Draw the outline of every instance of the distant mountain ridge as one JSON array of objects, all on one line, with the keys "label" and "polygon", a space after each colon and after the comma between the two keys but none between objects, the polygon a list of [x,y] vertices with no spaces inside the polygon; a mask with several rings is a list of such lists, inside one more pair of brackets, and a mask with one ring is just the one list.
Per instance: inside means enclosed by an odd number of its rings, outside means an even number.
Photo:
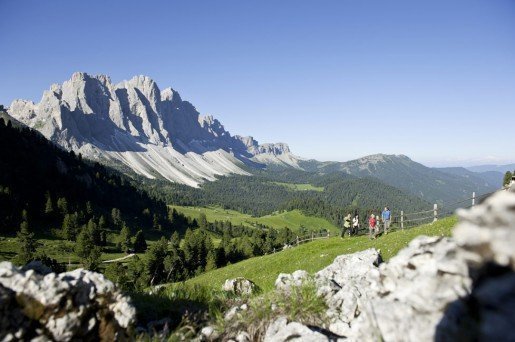
[{"label": "distant mountain ridge", "polygon": [[244,169],[245,165],[261,169],[267,164],[283,164],[296,167],[297,159],[286,144],[260,144],[251,137],[231,136],[219,121],[211,116],[201,116],[192,104],[182,100],[179,94],[171,88],[160,90],[153,80],[145,76],[138,76],[115,85],[106,75],[91,76],[79,71],[61,85],[54,84],[46,91],[38,104],[24,100],[14,100],[7,112],[14,118],[39,131],[47,138],[68,150],[73,150],[88,158],[127,166],[136,172],[150,178],[162,177],[171,181],[195,186],[207,180],[215,180],[217,175],[238,174],[248,174]]},{"label": "distant mountain ridge", "polygon": [[503,177],[503,173],[495,171],[474,172],[467,169],[463,167],[447,167],[443,168],[435,168],[442,172],[451,174],[461,176],[470,180],[478,184],[483,183],[485,186],[490,187],[498,188],[502,183]]},{"label": "distant mountain ridge", "polygon": [[465,168],[473,172],[492,172],[490,171],[500,172],[504,174],[505,172],[509,171],[513,172],[515,169],[515,164],[508,164],[504,165],[482,165],[467,167]]},{"label": "distant mountain ridge", "polygon": [[473,191],[479,194],[491,192],[499,188],[499,184],[490,184],[480,177],[472,177],[427,167],[419,163],[415,162],[405,155],[394,155],[376,154],[345,162],[318,162],[314,160],[300,161],[299,165],[304,169],[313,172],[326,173],[344,172],[359,177],[374,177],[389,185],[393,186],[430,202],[450,203],[471,196]]}]

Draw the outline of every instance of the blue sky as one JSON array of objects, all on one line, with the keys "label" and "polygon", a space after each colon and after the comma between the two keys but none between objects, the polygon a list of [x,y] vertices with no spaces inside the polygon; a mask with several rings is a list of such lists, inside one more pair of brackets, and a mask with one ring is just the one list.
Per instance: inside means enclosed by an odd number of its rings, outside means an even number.
[{"label": "blue sky", "polygon": [[515,0],[487,0],[375,1],[361,0],[315,1],[50,1],[0,0],[0,42],[2,49],[0,60],[0,103],[7,105],[15,98],[31,99],[37,102],[52,83],[61,83],[77,71],[106,74],[115,82],[140,74],[151,76],[162,89],[170,85],[203,114],[213,114],[234,134],[252,135],[261,142],[287,141],[295,154],[321,160],[346,160],[374,153],[401,153],[430,165],[506,163],[515,161],[515,135],[513,125],[515,114]]}]

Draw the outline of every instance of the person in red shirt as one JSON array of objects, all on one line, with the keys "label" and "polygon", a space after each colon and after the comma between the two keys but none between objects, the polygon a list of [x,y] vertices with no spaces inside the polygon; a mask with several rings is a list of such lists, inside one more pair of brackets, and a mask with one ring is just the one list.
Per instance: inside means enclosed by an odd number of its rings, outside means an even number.
[{"label": "person in red shirt", "polygon": [[372,238],[375,239],[376,237],[376,230],[377,222],[375,217],[376,216],[372,214],[369,219],[369,238],[372,239]]}]

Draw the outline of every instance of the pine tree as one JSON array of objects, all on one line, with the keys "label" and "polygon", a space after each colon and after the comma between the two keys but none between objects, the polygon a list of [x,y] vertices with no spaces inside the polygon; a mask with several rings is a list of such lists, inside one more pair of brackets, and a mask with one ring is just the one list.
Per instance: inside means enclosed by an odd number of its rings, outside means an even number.
[{"label": "pine tree", "polygon": [[52,216],[52,215],[54,211],[53,205],[50,193],[48,191],[46,194],[46,201],[44,213],[48,216]]},{"label": "pine tree", "polygon": [[124,224],[120,232],[118,240],[118,246],[121,251],[125,253],[129,253],[131,246],[131,242],[130,231],[128,227]]},{"label": "pine tree", "polygon": [[95,245],[95,243],[93,235],[93,231],[86,226],[80,233],[77,238],[75,249],[76,254],[80,257],[84,268],[94,271],[97,271],[100,265],[101,249],[100,247]]},{"label": "pine tree", "polygon": [[28,214],[27,210],[23,209],[21,215],[22,222],[23,221],[27,221],[28,223]]},{"label": "pine tree", "polygon": [[150,280],[150,285],[158,284],[165,277],[164,270],[164,261],[168,254],[168,242],[163,236],[161,239],[151,246],[147,254],[146,271]]},{"label": "pine tree", "polygon": [[36,250],[36,241],[34,238],[34,233],[30,232],[29,227],[28,221],[24,220],[20,225],[20,230],[17,234],[18,241],[19,245],[19,251],[16,259],[19,264],[23,265],[29,262],[29,261],[33,260],[34,254]]},{"label": "pine tree", "polygon": [[205,270],[206,272],[217,268],[217,255],[215,250],[214,249],[210,249],[207,254]]},{"label": "pine tree", "polygon": [[102,246],[106,246],[107,244],[107,235],[105,230],[101,230],[100,235],[101,240],[101,244]]},{"label": "pine tree", "polygon": [[97,246],[102,244],[101,235],[101,233],[98,227],[94,221],[94,219],[91,219],[88,221],[87,228],[91,233],[93,240],[94,244],[97,245]]},{"label": "pine tree", "polygon": [[63,198],[59,198],[57,202],[57,207],[62,215],[66,215],[68,212],[68,204],[66,198],[62,197]]},{"label": "pine tree", "polygon": [[177,231],[174,231],[174,232],[171,237],[171,244],[172,248],[180,249],[180,237]]},{"label": "pine tree", "polygon": [[145,252],[147,248],[147,244],[143,233],[140,229],[135,236],[133,247],[134,245],[134,250],[136,253],[140,253]]},{"label": "pine tree", "polygon": [[206,213],[200,213],[198,221],[199,228],[204,229],[208,229],[208,223],[207,218],[205,214]]},{"label": "pine tree", "polygon": [[101,215],[99,219],[98,225],[100,230],[106,230],[108,228],[107,223],[107,221],[104,215]]},{"label": "pine tree", "polygon": [[79,214],[76,213],[72,214],[66,214],[63,219],[62,226],[62,237],[70,241],[75,241],[75,240],[77,236],[77,232],[79,227],[78,222],[78,215]]},{"label": "pine tree", "polygon": [[184,254],[182,250],[174,245],[172,245],[167,255],[164,260],[164,271],[167,273],[165,281],[169,282],[170,281],[175,282],[179,281],[184,280],[187,273],[185,269]]},{"label": "pine tree", "polygon": [[507,186],[511,181],[513,174],[509,171],[507,171],[504,176],[503,182],[503,186]]},{"label": "pine tree", "polygon": [[86,213],[90,218],[93,214],[93,207],[91,201],[87,201],[86,204]]},{"label": "pine tree", "polygon": [[114,226],[119,227],[121,224],[122,222],[120,209],[114,208],[111,211],[111,218],[114,225]]},{"label": "pine tree", "polygon": [[162,230],[162,227],[159,222],[158,216],[159,215],[155,214],[153,216],[153,229],[160,231]]}]

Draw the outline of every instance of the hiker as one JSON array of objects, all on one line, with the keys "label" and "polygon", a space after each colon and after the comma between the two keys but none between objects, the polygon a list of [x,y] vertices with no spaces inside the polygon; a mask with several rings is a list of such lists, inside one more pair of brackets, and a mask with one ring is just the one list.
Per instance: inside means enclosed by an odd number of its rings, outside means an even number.
[{"label": "hiker", "polygon": [[351,214],[349,213],[344,219],[344,223],[341,235],[341,238],[343,238],[346,231],[349,231],[349,235],[350,235],[351,223]]},{"label": "hiker", "polygon": [[[369,239],[375,239],[376,237],[376,228],[377,222],[374,214],[371,214],[370,218],[369,219]],[[372,235],[373,233],[373,237]]]},{"label": "hiker", "polygon": [[391,214],[391,213],[388,207],[385,207],[381,215],[384,227],[384,230],[385,236],[388,232],[388,230],[390,226]]},{"label": "hiker", "polygon": [[358,234],[359,226],[359,216],[360,215],[356,214],[352,221],[352,229],[351,231],[353,235],[357,235]]}]

